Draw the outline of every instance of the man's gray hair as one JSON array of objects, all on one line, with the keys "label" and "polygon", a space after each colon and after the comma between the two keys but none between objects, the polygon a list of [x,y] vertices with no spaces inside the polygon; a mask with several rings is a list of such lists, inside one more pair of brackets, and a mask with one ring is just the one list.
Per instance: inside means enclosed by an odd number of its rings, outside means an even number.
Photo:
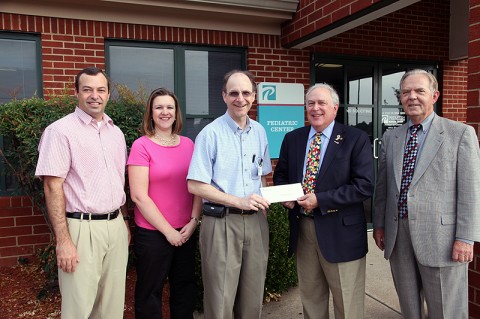
[{"label": "man's gray hair", "polygon": [[415,75],[419,74],[424,75],[428,78],[429,82],[429,88],[433,95],[437,90],[438,92],[438,84],[437,80],[433,74],[425,70],[421,69],[414,69],[407,71],[402,77],[400,81],[400,91],[402,88],[403,83],[408,76]]},{"label": "man's gray hair", "polygon": [[330,93],[332,101],[334,105],[339,105],[339,98],[338,94],[334,88],[330,85],[326,83],[317,83],[309,88],[306,93],[305,97],[305,101],[308,101],[309,96],[313,90],[317,89],[318,88],[322,88],[327,89]]}]

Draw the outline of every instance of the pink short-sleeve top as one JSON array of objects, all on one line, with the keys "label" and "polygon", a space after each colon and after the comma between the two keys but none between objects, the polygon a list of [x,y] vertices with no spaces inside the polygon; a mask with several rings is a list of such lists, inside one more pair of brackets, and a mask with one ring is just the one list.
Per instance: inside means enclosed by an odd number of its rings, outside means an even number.
[{"label": "pink short-sleeve top", "polygon": [[[187,182],[186,178],[194,147],[194,143],[188,137],[180,136],[180,143],[175,146],[162,146],[157,144],[143,135],[133,143],[128,160],[127,165],[145,166],[149,168],[149,176],[148,195],[154,202],[162,214],[172,227],[177,228],[181,228],[189,222],[191,217],[193,202],[193,195],[188,192]],[[134,210],[136,224],[140,227],[153,230],[155,229],[144,217],[136,206]]]}]

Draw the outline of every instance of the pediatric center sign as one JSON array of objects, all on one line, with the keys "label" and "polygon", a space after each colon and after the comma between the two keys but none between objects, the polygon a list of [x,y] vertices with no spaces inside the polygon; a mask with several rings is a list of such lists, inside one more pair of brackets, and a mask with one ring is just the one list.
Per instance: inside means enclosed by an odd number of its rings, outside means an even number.
[{"label": "pediatric center sign", "polygon": [[278,158],[281,144],[286,133],[292,131],[297,128],[304,126],[304,88],[302,84],[288,83],[279,83],[261,82],[258,86],[258,120],[264,127],[266,131],[269,144],[269,149],[271,158]]}]

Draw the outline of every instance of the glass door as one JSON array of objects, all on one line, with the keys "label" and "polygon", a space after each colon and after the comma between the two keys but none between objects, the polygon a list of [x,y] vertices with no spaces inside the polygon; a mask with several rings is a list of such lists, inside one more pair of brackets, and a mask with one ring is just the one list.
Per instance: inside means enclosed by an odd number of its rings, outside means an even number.
[{"label": "glass door", "polygon": [[[356,127],[366,132],[370,138],[372,149],[372,156],[374,160],[375,174],[378,163],[378,157],[381,145],[381,138],[386,131],[402,125],[407,121],[399,100],[399,83],[401,78],[406,71],[416,68],[422,68],[436,75],[435,63],[380,62],[372,60],[341,59],[314,55],[312,75],[312,84],[325,82],[333,86],[339,94],[340,102],[336,120],[343,124]],[[367,221],[371,227],[373,211],[372,199],[364,201]]]}]

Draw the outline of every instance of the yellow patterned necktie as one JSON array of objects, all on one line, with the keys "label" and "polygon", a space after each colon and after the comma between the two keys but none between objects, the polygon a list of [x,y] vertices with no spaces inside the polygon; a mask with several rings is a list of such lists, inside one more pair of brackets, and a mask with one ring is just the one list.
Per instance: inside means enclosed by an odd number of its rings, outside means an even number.
[{"label": "yellow patterned necktie", "polygon": [[[320,157],[321,145],[321,133],[317,132],[314,138],[311,143],[309,151],[307,156],[307,160],[305,176],[303,181],[302,186],[304,194],[314,193],[316,184],[316,180],[319,170]],[[306,214],[311,214],[311,211],[304,210]]]}]

